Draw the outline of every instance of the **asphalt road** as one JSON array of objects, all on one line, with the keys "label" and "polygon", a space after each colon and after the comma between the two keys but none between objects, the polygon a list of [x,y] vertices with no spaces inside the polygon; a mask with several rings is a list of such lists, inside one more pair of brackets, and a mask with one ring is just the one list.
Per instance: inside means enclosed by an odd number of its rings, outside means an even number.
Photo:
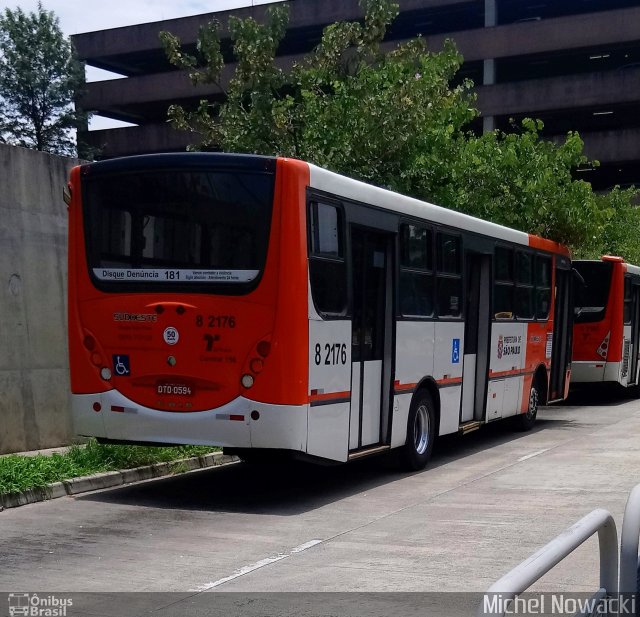
[{"label": "asphalt road", "polygon": [[[601,391],[582,394],[571,403],[542,409],[535,429],[528,433],[513,432],[507,423],[496,423],[465,437],[447,437],[437,444],[432,463],[424,472],[402,474],[388,458],[339,467],[287,466],[266,469],[240,464],[6,510],[0,514],[0,590],[8,592],[176,592],[160,603],[157,597],[149,606],[179,605],[182,600],[210,597],[205,592],[444,592],[483,591],[507,571],[596,506],[611,510],[619,526],[629,490],[640,481],[640,402]],[[539,590],[592,591],[598,584],[597,543],[594,538],[536,585]],[[100,615],[125,614],[103,600],[84,614]]]}]

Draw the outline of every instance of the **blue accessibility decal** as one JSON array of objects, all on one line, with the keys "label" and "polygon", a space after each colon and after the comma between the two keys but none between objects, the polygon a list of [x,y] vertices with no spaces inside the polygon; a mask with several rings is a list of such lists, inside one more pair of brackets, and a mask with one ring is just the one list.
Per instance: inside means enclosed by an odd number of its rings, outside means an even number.
[{"label": "blue accessibility decal", "polygon": [[128,355],[112,355],[114,373],[118,376],[130,376],[130,363]]},{"label": "blue accessibility decal", "polygon": [[460,339],[454,338],[452,341],[452,363],[456,364],[460,362]]}]

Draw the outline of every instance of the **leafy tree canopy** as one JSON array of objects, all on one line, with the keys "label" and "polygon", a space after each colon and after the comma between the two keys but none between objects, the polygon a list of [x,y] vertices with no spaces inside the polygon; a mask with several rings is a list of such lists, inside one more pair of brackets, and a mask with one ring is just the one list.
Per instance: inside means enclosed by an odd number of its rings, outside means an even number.
[{"label": "leafy tree canopy", "polygon": [[286,5],[271,7],[267,24],[230,17],[229,26],[236,63],[230,78],[220,46],[220,24],[214,21],[200,29],[195,56],[182,51],[179,39],[167,32],[161,33],[161,41],[172,64],[186,71],[193,83],[216,84],[219,98],[203,99],[195,110],[172,105],[168,116],[176,128],[193,131],[197,138],[192,148],[298,157],[343,174],[567,244],[585,254],[622,252],[626,258],[640,263],[640,246],[617,229],[621,222],[636,219],[631,203],[632,192],[618,190],[608,195],[595,195],[588,183],[573,179],[572,172],[580,165],[593,164],[583,155],[583,143],[577,133],[569,133],[560,146],[540,138],[541,121],[527,120],[512,134],[495,130],[476,137],[467,127],[478,116],[471,82],[455,80],[463,59],[449,40],[440,52],[431,52],[421,37],[391,48],[382,41],[399,8],[389,0],[360,0],[366,14],[363,22],[341,22],[326,27],[320,45],[301,61],[287,67],[275,53],[286,32],[288,13]]},{"label": "leafy tree canopy", "polygon": [[20,7],[14,10],[6,9],[0,16],[0,141],[11,144],[64,155],[75,155],[75,144],[72,129],[77,127],[81,117],[73,108],[74,96],[84,85],[84,66],[75,59],[71,44],[63,35],[57,17],[39,3],[37,11],[27,14]]}]

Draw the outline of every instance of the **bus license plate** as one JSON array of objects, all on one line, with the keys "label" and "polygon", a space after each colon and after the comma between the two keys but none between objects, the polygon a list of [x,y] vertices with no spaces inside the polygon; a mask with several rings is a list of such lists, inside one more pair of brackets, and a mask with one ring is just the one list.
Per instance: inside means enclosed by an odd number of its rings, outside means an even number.
[{"label": "bus license plate", "polygon": [[194,394],[194,390],[193,386],[185,384],[169,383],[157,383],[157,394],[162,395],[187,396],[191,396]]}]

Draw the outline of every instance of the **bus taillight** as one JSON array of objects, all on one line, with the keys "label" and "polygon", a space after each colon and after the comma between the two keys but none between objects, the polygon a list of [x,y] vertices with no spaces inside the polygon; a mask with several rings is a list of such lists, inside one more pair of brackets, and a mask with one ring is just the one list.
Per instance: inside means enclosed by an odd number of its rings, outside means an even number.
[{"label": "bus taillight", "polygon": [[610,337],[610,331],[605,337],[601,343],[597,350],[597,354],[605,360],[607,359],[609,345]]},{"label": "bus taillight", "polygon": [[265,358],[269,355],[270,351],[271,345],[269,341],[264,340],[259,342],[256,348],[257,352],[261,357]]}]

